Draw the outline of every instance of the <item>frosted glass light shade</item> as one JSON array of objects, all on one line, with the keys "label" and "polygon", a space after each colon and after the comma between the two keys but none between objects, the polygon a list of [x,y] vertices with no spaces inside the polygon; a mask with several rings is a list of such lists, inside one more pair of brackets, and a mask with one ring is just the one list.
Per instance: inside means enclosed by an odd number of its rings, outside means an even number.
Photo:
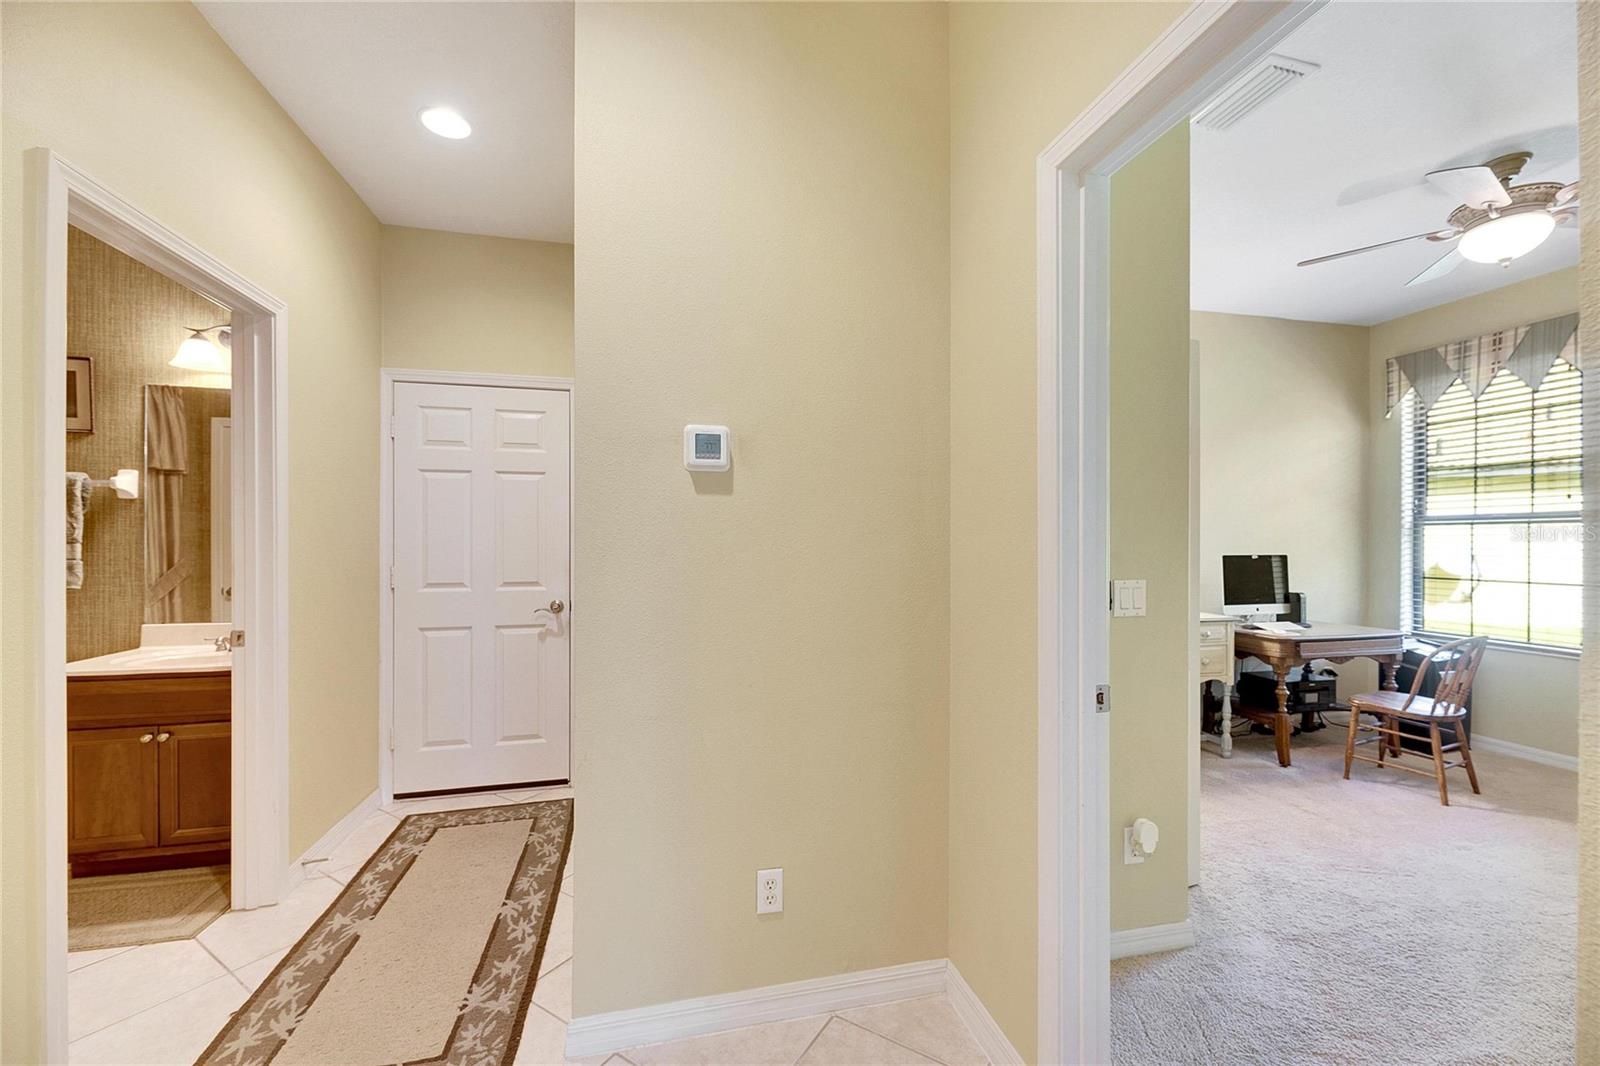
[{"label": "frosted glass light shade", "polygon": [[1508,262],[1532,251],[1545,241],[1554,229],[1555,219],[1547,211],[1539,210],[1499,216],[1484,222],[1466,232],[1460,239],[1458,247],[1460,254],[1471,261],[1488,264]]},{"label": "frosted glass light shade", "polygon": [[174,367],[200,372],[220,374],[231,374],[231,355],[207,338],[197,333],[183,341],[169,364]]}]

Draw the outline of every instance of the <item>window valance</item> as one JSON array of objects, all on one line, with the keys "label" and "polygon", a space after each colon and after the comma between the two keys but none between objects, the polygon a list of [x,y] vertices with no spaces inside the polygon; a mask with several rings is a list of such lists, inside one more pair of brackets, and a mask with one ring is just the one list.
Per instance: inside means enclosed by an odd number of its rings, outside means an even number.
[{"label": "window valance", "polygon": [[1425,411],[1429,408],[1458,381],[1462,381],[1475,399],[1480,396],[1500,371],[1506,370],[1536,391],[1558,358],[1582,371],[1577,341],[1578,314],[1574,313],[1538,322],[1457,341],[1388,359],[1386,417],[1408,392],[1414,390]]}]

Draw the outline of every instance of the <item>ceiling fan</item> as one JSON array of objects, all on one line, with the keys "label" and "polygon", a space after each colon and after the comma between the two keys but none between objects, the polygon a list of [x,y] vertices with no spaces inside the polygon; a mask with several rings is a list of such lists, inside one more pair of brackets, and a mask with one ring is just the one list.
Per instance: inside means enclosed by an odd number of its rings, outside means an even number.
[{"label": "ceiling fan", "polygon": [[1485,264],[1498,263],[1503,266],[1539,247],[1549,236],[1556,225],[1575,219],[1579,207],[1577,182],[1566,184],[1545,182],[1516,185],[1511,183],[1532,158],[1532,153],[1524,151],[1502,155],[1477,166],[1450,168],[1426,174],[1427,182],[1462,202],[1447,218],[1448,227],[1301,261],[1297,266],[1310,266],[1416,240],[1458,243],[1427,268],[1407,282],[1408,286],[1434,280],[1451,272],[1463,259]]}]

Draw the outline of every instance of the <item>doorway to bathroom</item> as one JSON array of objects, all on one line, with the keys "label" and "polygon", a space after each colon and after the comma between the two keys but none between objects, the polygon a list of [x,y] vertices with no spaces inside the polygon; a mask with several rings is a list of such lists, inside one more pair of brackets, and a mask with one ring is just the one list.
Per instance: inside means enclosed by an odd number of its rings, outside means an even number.
[{"label": "doorway to bathroom", "polygon": [[[69,992],[69,972],[88,974],[82,954],[69,963],[69,884],[79,875],[138,875],[162,866],[193,871],[228,864],[227,890],[193,886],[211,908],[249,909],[277,902],[287,880],[286,519],[285,305],[45,148],[28,152],[39,319],[35,426],[41,498],[61,501],[63,472],[71,473],[66,504],[46,507],[33,550],[39,576],[37,642],[42,711],[44,812],[38,840],[47,1058],[65,1062],[69,1035],[93,1024],[93,998]],[[191,935],[156,923],[135,934],[144,941]],[[71,910],[86,916],[108,901],[74,899]],[[171,946],[89,948],[132,953]]]}]

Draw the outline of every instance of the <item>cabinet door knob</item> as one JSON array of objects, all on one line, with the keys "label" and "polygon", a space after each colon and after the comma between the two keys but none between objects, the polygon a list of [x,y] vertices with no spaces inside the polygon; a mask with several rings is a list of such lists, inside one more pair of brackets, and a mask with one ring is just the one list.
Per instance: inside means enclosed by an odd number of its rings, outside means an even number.
[{"label": "cabinet door knob", "polygon": [[156,737],[157,742],[163,743],[170,739],[171,734],[168,732],[161,732]]},{"label": "cabinet door knob", "polygon": [[139,742],[142,744],[150,743],[154,738],[154,734],[148,733],[139,736]]}]

